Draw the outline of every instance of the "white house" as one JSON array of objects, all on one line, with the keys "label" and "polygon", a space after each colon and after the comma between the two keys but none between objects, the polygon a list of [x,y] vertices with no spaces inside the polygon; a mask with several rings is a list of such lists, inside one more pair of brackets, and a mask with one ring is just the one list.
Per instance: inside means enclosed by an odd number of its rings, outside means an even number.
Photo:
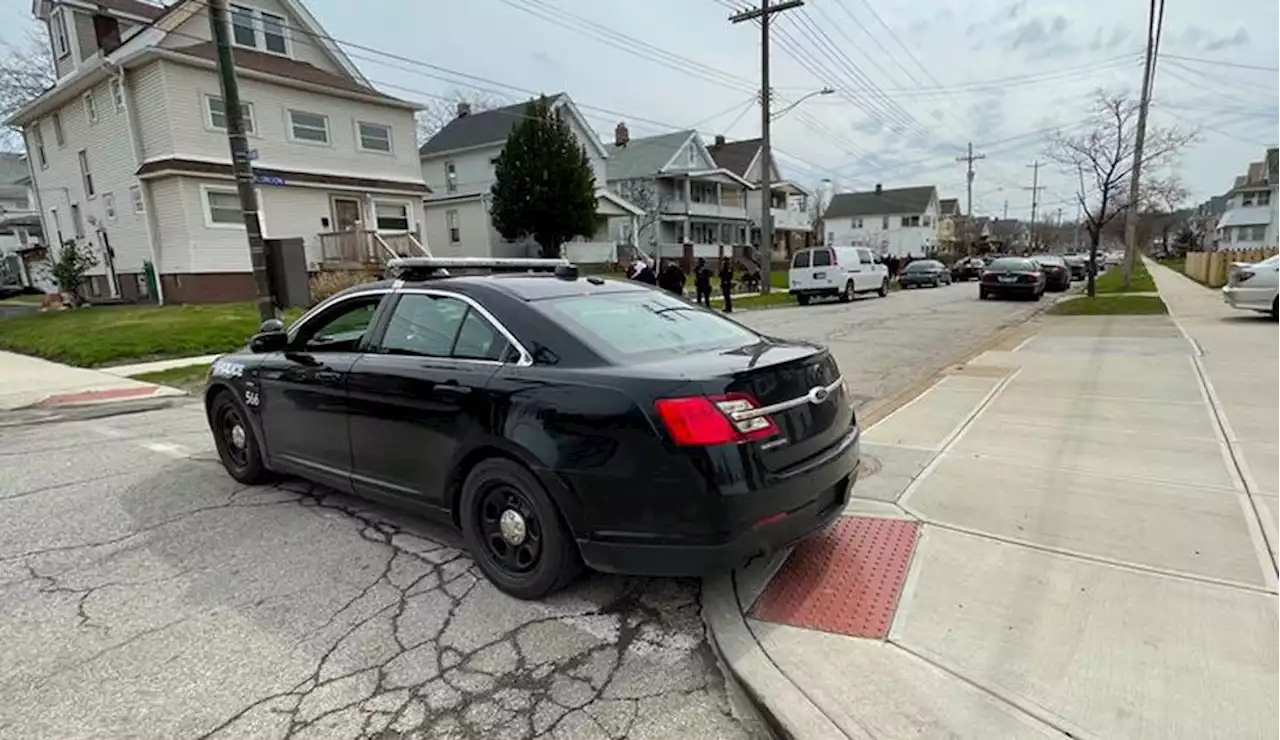
[{"label": "white house", "polygon": [[[511,132],[524,116],[529,103],[520,103],[492,110],[473,113],[468,103],[459,103],[456,117],[418,149],[422,177],[432,191],[425,202],[427,239],[437,256],[531,256],[532,244],[508,241],[494,228],[489,213],[491,188],[495,181],[495,165]],[[640,216],[641,210],[605,187],[607,151],[567,94],[561,93],[547,97],[548,106],[553,113],[563,116],[588,157],[596,182],[596,232],[564,246],[566,257],[581,262],[605,262],[617,259],[616,246],[608,230],[611,219],[628,219]]]},{"label": "white house", "polygon": [[[58,84],[13,114],[6,123],[23,129],[44,233],[54,249],[68,239],[82,240],[98,252],[100,264],[88,285],[89,295],[185,302],[246,299],[254,294],[247,243],[231,172],[226,126],[206,3],[201,0],[180,0],[166,7],[133,0],[33,0],[33,14],[48,25]],[[425,186],[417,163],[413,114],[417,106],[377,92],[298,0],[244,0],[233,5],[230,30],[261,203],[263,232],[268,237],[302,237],[312,263],[356,260],[417,251]]]},{"label": "white house", "polygon": [[[775,158],[770,161],[770,177],[772,196],[770,210],[774,228],[773,260],[787,260],[794,250],[811,244],[813,227],[809,210],[811,193],[797,184],[782,177]],[[718,166],[741,177],[754,187],[746,193],[747,214],[751,224],[751,243],[759,245],[763,192],[761,188],[761,138],[728,142],[723,135],[717,135],[708,149]]]},{"label": "white house", "polygon": [[919,186],[885,190],[878,183],[873,191],[837,194],[833,197],[823,216],[826,244],[866,246],[881,254],[918,257],[934,253],[938,244],[939,200],[935,186]]},{"label": "white house", "polygon": [[1277,214],[1280,179],[1277,174],[1277,148],[1268,149],[1264,161],[1250,163],[1245,175],[1237,177],[1234,185],[1227,195],[1226,209],[1218,221],[1215,231],[1215,241],[1219,250],[1239,250],[1263,248],[1277,248]]},{"label": "white house", "polygon": [[[754,186],[741,176],[717,164],[698,133],[690,130],[632,140],[625,124],[620,123],[615,132],[615,142],[609,147],[608,180],[610,189],[631,201],[644,212],[635,233],[618,232],[625,238],[632,238],[637,246],[661,258],[682,256],[684,245],[691,244],[695,256],[717,256],[723,246],[744,246],[748,244],[750,225],[747,209],[747,194]],[[627,223],[617,223],[614,228],[622,230],[630,227]]]}]

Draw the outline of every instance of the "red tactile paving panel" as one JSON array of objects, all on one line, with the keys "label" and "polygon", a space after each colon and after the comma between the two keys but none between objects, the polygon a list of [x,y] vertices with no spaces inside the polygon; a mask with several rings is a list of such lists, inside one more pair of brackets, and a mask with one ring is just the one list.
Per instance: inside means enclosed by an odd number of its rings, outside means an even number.
[{"label": "red tactile paving panel", "polygon": [[42,405],[59,405],[118,399],[150,395],[156,393],[157,387],[153,386],[133,387],[99,391],[91,391],[67,394],[55,395],[48,397],[41,402]]},{"label": "red tactile paving panel", "polygon": [[843,517],[823,533],[801,542],[770,583],[755,606],[753,616],[759,619],[800,627],[858,637],[881,638],[886,636],[896,611],[918,535],[919,523],[909,520],[862,517]]}]

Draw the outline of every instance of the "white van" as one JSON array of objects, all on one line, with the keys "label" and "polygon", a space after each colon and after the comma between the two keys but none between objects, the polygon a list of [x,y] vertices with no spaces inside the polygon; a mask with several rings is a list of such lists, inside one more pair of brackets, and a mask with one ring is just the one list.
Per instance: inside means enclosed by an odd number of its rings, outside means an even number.
[{"label": "white van", "polygon": [[790,294],[795,295],[800,305],[807,305],[813,297],[838,297],[843,302],[851,301],[856,294],[876,292],[882,297],[888,294],[889,280],[886,266],[877,262],[871,250],[864,247],[840,246],[806,248],[796,252],[793,256],[789,272]]}]

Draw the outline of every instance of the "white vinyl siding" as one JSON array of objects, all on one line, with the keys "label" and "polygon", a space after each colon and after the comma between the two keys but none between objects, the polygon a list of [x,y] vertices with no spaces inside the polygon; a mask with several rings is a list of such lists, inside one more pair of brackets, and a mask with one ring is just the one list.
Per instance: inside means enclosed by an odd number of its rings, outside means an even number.
[{"label": "white vinyl siding", "polygon": [[[206,122],[210,128],[226,131],[227,127],[226,110],[224,102],[220,97],[207,95],[203,97],[205,101]],[[246,133],[252,134],[256,133],[256,125],[253,104],[242,101],[241,106],[242,116]]]},{"label": "white vinyl siding", "polygon": [[358,146],[361,150],[386,153],[390,153],[392,149],[392,127],[380,124],[361,121],[357,123]]},{"label": "white vinyl siding", "polygon": [[329,129],[329,120],[326,115],[297,110],[289,110],[288,113],[291,138],[296,141],[319,144],[328,144],[330,140]]}]

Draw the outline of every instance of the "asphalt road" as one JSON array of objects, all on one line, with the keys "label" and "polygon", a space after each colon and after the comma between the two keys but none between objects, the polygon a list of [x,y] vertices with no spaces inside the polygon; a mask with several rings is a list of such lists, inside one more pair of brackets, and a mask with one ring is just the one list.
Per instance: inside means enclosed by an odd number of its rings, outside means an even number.
[{"label": "asphalt road", "polygon": [[[459,548],[457,536],[420,520],[293,479],[268,487],[241,487],[221,471],[199,406],[191,403],[163,410],[67,421],[0,426],[0,663],[0,737],[290,738],[753,738],[766,736],[759,723],[735,719],[701,623],[697,582],[593,576],[542,604],[514,601],[493,590]],[[772,334],[804,337],[831,343],[855,391],[867,399],[894,392],[1009,323],[1026,318],[1035,304],[979,303],[972,285],[896,293],[885,299],[738,314],[742,321]]]}]

